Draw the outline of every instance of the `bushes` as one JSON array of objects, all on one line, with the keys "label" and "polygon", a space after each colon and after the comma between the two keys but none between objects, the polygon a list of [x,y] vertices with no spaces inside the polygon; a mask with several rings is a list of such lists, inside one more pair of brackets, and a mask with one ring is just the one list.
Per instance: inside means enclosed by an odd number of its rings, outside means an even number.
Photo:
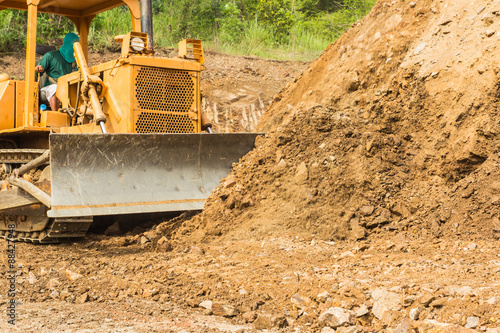
[{"label": "bushes", "polygon": [[[202,39],[206,45],[219,51],[248,55],[256,55],[269,58],[310,60],[318,56],[326,47],[343,33],[352,23],[366,15],[374,4],[376,0],[153,0],[153,13],[154,41],[157,46],[176,47],[178,41],[187,38]],[[100,14],[93,21],[90,29],[89,42],[91,49],[116,48],[113,36],[131,31],[130,12],[125,5]],[[16,51],[25,47],[26,12],[9,10],[0,11],[0,52]],[[46,14],[39,14],[37,43],[47,44],[52,38],[62,38],[67,32],[76,31],[74,25],[64,17]]]},{"label": "bushes", "polygon": [[13,52],[18,50],[22,48],[25,42],[25,31],[19,29],[19,27],[25,25],[26,19],[27,17],[26,12],[6,10],[0,12],[0,52],[4,53],[7,52]]}]

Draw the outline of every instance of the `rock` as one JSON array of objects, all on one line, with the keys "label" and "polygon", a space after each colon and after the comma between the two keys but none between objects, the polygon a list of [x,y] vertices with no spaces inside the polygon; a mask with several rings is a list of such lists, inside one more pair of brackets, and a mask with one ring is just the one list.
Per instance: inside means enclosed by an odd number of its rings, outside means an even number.
[{"label": "rock", "polygon": [[354,218],[350,220],[350,224],[351,228],[350,237],[354,240],[360,240],[364,238],[365,238],[367,233],[365,228],[364,228],[359,224],[359,220],[358,218]]},{"label": "rock", "polygon": [[59,298],[60,295],[58,291],[57,290],[54,290],[54,292],[53,290],[49,296],[53,299],[55,299]]},{"label": "rock", "polygon": [[89,300],[89,296],[88,293],[85,293],[81,295],[76,298],[75,302],[78,304],[82,304],[88,301]]},{"label": "rock", "polygon": [[414,332],[410,321],[408,318],[404,318],[396,328],[394,331],[394,333],[412,333]]},{"label": "rock", "polygon": [[446,305],[447,304],[447,300],[444,298],[440,298],[433,300],[430,304],[431,307],[436,308],[442,307]]},{"label": "rock", "polygon": [[484,11],[485,7],[486,6],[482,6],[478,8],[476,12],[478,13],[476,14],[479,14]]},{"label": "rock", "polygon": [[201,307],[207,309],[211,311],[212,310],[213,302],[209,300],[204,300],[206,301],[202,301],[199,305]]},{"label": "rock", "polygon": [[425,309],[420,313],[419,318],[419,320],[425,320],[429,318],[431,314],[431,312],[429,310]]},{"label": "rock", "polygon": [[118,237],[113,241],[114,245],[119,247],[123,247],[128,245],[128,239],[125,237]]},{"label": "rock", "polygon": [[422,52],[425,48],[426,47],[426,43],[425,42],[418,44],[414,51],[414,54],[417,55]]},{"label": "rock", "polygon": [[66,290],[62,290],[64,291],[61,291],[60,295],[60,299],[63,300],[65,300],[68,296],[72,295]]},{"label": "rock", "polygon": [[30,271],[28,274],[27,278],[26,279],[28,283],[33,284],[37,281],[37,279],[33,272]]},{"label": "rock", "polygon": [[360,308],[356,311],[356,317],[361,317],[369,313],[369,310],[366,304],[362,304]]},{"label": "rock", "polygon": [[393,239],[396,251],[403,251],[407,246],[407,241],[405,236],[404,233],[400,233],[393,237]]},{"label": "rock", "polygon": [[340,257],[342,259],[348,257],[354,257],[355,255],[350,251],[346,251],[342,253],[341,252]]},{"label": "rock", "polygon": [[147,237],[150,241],[154,241],[159,238],[159,234],[155,231],[157,230],[151,230],[146,232],[145,233],[144,231],[143,236]]},{"label": "rock", "polygon": [[60,286],[60,283],[57,278],[52,278],[54,279],[50,279],[47,284],[47,288],[53,290],[51,289],[55,289],[59,284]]},{"label": "rock", "polygon": [[374,301],[374,305],[373,306],[372,311],[375,317],[382,320],[384,313],[388,311],[397,311],[401,309],[402,305],[402,299],[400,295],[394,292],[389,291],[383,288],[376,288],[372,293],[372,297]]},{"label": "rock", "polygon": [[376,219],[378,220],[378,224],[384,224],[390,222],[391,216],[391,212],[387,209],[382,209],[381,213],[380,214]]},{"label": "rock", "polygon": [[426,307],[427,306],[436,298],[431,294],[428,292],[426,292],[422,295],[421,295],[418,301],[419,301],[419,303]]},{"label": "rock", "polygon": [[65,272],[67,276],[70,281],[75,281],[83,277],[83,275],[73,272],[69,270],[66,270]]},{"label": "rock", "polygon": [[358,90],[360,85],[360,82],[358,77],[356,76],[352,76],[347,82],[347,90],[353,92]]},{"label": "rock", "polygon": [[416,322],[412,325],[415,331],[421,333],[432,333],[436,332],[449,333],[472,333],[476,331],[474,331],[455,324],[447,324],[435,321],[436,320],[424,320]]},{"label": "rock", "polygon": [[218,99],[220,99],[226,102],[230,103],[238,101],[241,98],[238,96],[230,92],[221,90],[213,90],[211,93],[212,96]]},{"label": "rock", "polygon": [[420,305],[418,307],[411,309],[409,313],[409,317],[413,320],[418,320],[421,313],[424,309],[424,307]]},{"label": "rock", "polygon": [[240,289],[239,292],[240,295],[246,295],[249,293],[244,289]]},{"label": "rock", "polygon": [[298,185],[300,185],[304,183],[308,178],[308,170],[305,162],[302,162],[297,168],[294,178],[295,183]]},{"label": "rock", "polygon": [[468,296],[474,295],[473,289],[469,286],[464,286],[462,287],[451,287],[450,289],[450,293],[451,295]]},{"label": "rock", "polygon": [[416,6],[416,2],[410,2],[409,5],[412,9],[413,8]]},{"label": "rock", "polygon": [[173,248],[170,242],[168,242],[167,238],[164,236],[160,238],[157,243],[157,250],[163,252],[169,252],[173,250]]},{"label": "rock", "polygon": [[295,304],[297,307],[302,308],[306,307],[307,306],[311,303],[311,299],[308,297],[304,297],[297,293],[290,298],[291,302]]},{"label": "rock", "polygon": [[145,288],[142,293],[142,296],[145,298],[150,298],[158,294],[159,292],[160,291],[156,288]]},{"label": "rock", "polygon": [[[199,307],[199,305],[195,299],[188,298],[185,302],[186,304],[187,305],[191,307],[195,308]],[[143,295],[144,297],[144,294]]]},{"label": "rock", "polygon": [[190,248],[190,252],[197,255],[201,256],[205,254],[205,251],[201,248],[197,246],[191,246]]},{"label": "rock", "polygon": [[226,177],[224,182],[223,183],[223,187],[225,188],[234,187],[232,186],[236,185],[236,180],[234,175],[230,174],[230,175]]},{"label": "rock", "polygon": [[242,316],[245,321],[245,322],[250,323],[255,321],[257,317],[257,313],[254,311],[250,311],[243,313],[243,315]]},{"label": "rock", "polygon": [[110,236],[114,236],[118,235],[122,233],[120,226],[118,222],[115,222],[105,230],[104,234]]},{"label": "rock", "polygon": [[496,297],[491,297],[491,298],[487,300],[487,303],[491,305],[493,305],[497,303],[498,302],[498,298]]},{"label": "rock", "polygon": [[365,216],[369,216],[372,215],[375,209],[375,207],[373,206],[364,206],[360,208],[360,213]]},{"label": "rock", "polygon": [[335,329],[333,329],[329,327],[323,327],[321,331],[319,332],[322,333],[334,333],[336,332]]},{"label": "rock", "polygon": [[350,326],[348,327],[341,327],[337,328],[336,332],[339,333],[359,333],[363,332],[363,329],[356,326]]},{"label": "rock", "polygon": [[494,35],[495,33],[495,31],[493,30],[486,30],[485,35],[488,37],[490,37]]},{"label": "rock", "polygon": [[140,239],[140,241],[139,241],[141,245],[145,245],[147,243],[151,242],[151,241],[148,237],[144,236],[141,236]]},{"label": "rock", "polygon": [[414,295],[406,295],[404,298],[403,305],[404,307],[408,307],[412,305],[415,301],[418,298]]},{"label": "rock", "polygon": [[479,327],[479,317],[472,316],[474,317],[468,317],[467,320],[467,325],[466,323],[465,328],[475,329],[478,325]]},{"label": "rock", "polygon": [[254,325],[255,329],[259,330],[266,329],[270,329],[274,327],[282,328],[286,326],[287,326],[287,322],[285,318],[283,317],[277,317],[266,314],[259,314],[254,322]]},{"label": "rock", "polygon": [[285,168],[287,165],[286,161],[284,159],[280,159],[280,160],[277,165],[279,169],[280,168]]},{"label": "rock", "polygon": [[470,243],[468,246],[468,250],[475,250],[477,247],[478,246],[474,243]]},{"label": "rock", "polygon": [[331,307],[319,315],[318,321],[322,324],[334,328],[347,324],[351,324],[354,322],[355,316],[353,312],[339,307]]},{"label": "rock", "polygon": [[324,292],[319,293],[317,297],[318,301],[324,303],[331,297],[331,294],[326,291],[322,291]]},{"label": "rock", "polygon": [[226,317],[233,317],[237,315],[238,314],[238,310],[234,306],[226,304],[217,303],[213,303],[212,306],[212,312],[214,315]]}]

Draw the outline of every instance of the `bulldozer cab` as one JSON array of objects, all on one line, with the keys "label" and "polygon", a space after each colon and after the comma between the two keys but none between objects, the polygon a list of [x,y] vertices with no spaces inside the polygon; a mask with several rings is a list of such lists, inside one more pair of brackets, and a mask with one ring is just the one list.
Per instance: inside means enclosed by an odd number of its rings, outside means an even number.
[{"label": "bulldozer cab", "polygon": [[[36,126],[40,119],[38,113],[38,96],[35,74],[36,57],[37,13],[47,13],[65,16],[73,22],[77,29],[84,56],[88,60],[88,37],[90,25],[97,14],[122,5],[127,5],[130,10],[133,31],[140,31],[140,9],[138,0],[114,0],[110,1],[104,0],[89,0],[85,1],[73,0],[8,0],[0,2],[0,10],[11,9],[23,10],[28,11],[26,49],[25,80],[11,83],[9,87],[2,89],[15,91],[16,95],[24,95],[23,102],[9,98],[10,103],[15,111],[12,116],[0,120],[0,129],[25,128],[31,128],[40,130],[40,126]],[[0,80],[4,82],[10,80],[6,74]],[[6,100],[8,96],[3,96]]]}]

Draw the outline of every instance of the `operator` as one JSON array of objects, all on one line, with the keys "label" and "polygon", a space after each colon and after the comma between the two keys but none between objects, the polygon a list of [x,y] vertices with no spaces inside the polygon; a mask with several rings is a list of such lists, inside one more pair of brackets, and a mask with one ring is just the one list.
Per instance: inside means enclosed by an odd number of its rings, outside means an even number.
[{"label": "operator", "polygon": [[52,111],[57,111],[60,105],[60,102],[55,95],[57,88],[57,79],[62,76],[68,74],[78,69],[77,68],[74,55],[73,44],[79,41],[79,37],[74,33],[67,33],[64,38],[62,47],[58,50],[51,51],[45,54],[41,60],[35,68],[35,71],[39,73],[46,73],[48,78],[40,91],[40,98],[43,103],[49,104]]}]

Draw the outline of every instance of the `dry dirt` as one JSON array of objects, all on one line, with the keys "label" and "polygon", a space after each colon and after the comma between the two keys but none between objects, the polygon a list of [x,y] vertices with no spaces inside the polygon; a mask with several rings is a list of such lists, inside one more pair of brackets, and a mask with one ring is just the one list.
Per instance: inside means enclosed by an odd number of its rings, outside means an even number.
[{"label": "dry dirt", "polygon": [[[500,322],[500,162],[499,149],[500,1],[430,0],[379,0],[370,15],[356,24],[299,75],[308,64],[274,62],[213,54],[212,64],[224,64],[228,78],[215,71],[205,77],[207,89],[204,93],[222,120],[230,118],[223,107],[243,110],[232,123],[220,122],[219,131],[229,131],[250,125],[248,113],[261,118],[256,130],[268,133],[257,140],[256,149],[243,157],[210,197],[203,212],[192,217],[188,213],[143,232],[139,229],[118,237],[115,225],[104,235],[91,235],[83,241],[55,246],[18,245],[19,331],[70,331],[249,332],[258,331],[307,332],[499,332]],[[240,80],[251,82],[244,92],[232,90],[237,68]],[[275,95],[269,110],[265,109],[269,97]],[[4,286],[0,300],[7,300]],[[230,59],[238,62],[231,70]],[[286,87],[274,95],[288,80]]]}]

